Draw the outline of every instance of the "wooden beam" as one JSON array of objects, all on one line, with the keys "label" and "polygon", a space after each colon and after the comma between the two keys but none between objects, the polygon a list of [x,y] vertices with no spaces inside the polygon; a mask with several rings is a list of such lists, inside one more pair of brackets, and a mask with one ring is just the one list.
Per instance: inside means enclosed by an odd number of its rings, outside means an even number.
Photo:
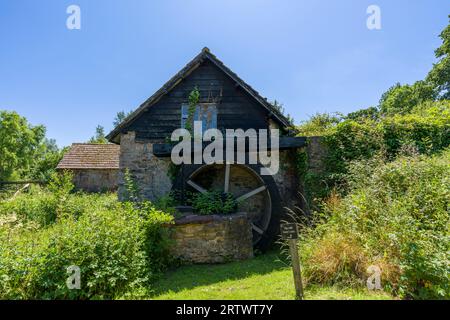
[{"label": "wooden beam", "polygon": [[191,180],[188,180],[187,183],[188,184],[198,191],[202,193],[206,193],[207,191],[207,190],[203,188]]},{"label": "wooden beam", "polygon": [[264,185],[248,193],[243,195],[236,199],[237,202],[240,202],[249,198],[265,190],[266,190],[266,186]]},{"label": "wooden beam", "polygon": [[[307,142],[307,137],[280,137],[279,142],[279,150],[283,150],[296,149],[301,148],[306,146]],[[173,146],[172,144],[163,143],[159,144],[153,144],[153,153],[158,157],[170,157]],[[205,142],[204,147],[209,144]],[[270,150],[270,142],[269,146],[268,150]],[[139,140],[144,140],[143,138]]]},{"label": "wooden beam", "polygon": [[228,193],[229,189],[230,177],[230,173],[231,165],[227,163],[225,166],[225,171],[224,192],[227,193]]}]

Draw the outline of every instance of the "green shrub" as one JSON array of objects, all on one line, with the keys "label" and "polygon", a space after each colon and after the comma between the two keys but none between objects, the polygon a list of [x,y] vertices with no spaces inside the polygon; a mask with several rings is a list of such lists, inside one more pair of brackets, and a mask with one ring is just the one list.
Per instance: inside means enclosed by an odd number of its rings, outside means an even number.
[{"label": "green shrub", "polygon": [[402,155],[426,154],[431,155],[435,154],[450,146],[450,101],[445,100],[436,102],[425,102],[411,109],[411,113],[387,115],[376,117],[360,115],[354,116],[350,115],[346,118],[336,118],[322,115],[314,117],[308,122],[299,127],[300,135],[308,134],[322,135],[324,144],[327,149],[327,154],[325,158],[325,168],[319,176],[304,174],[307,170],[303,169],[301,173],[304,179],[305,188],[312,193],[309,198],[320,200],[311,203],[314,207],[336,187],[343,195],[348,191],[348,174],[351,163],[355,161],[368,160],[376,156],[391,161]]},{"label": "green shrub", "polygon": [[[0,255],[0,299],[109,299],[122,295],[128,291],[148,285],[148,281],[168,261],[168,250],[166,238],[161,226],[171,222],[171,216],[155,210],[148,204],[145,210],[138,210],[129,204],[116,204],[112,209],[94,207],[76,219],[66,216],[48,228],[30,231],[21,229],[14,232],[0,226],[0,241],[2,248]],[[71,290],[66,287],[67,267],[74,265],[81,268],[81,290]]]},{"label": "green shrub", "polygon": [[169,213],[158,210],[151,202],[142,202],[138,208],[133,208],[136,214],[140,216],[143,222],[142,227],[144,230],[145,238],[144,245],[144,249],[146,253],[148,265],[153,273],[158,273],[162,271],[174,261],[169,250],[172,243],[170,236],[170,229],[165,227],[173,222],[173,216]]},{"label": "green shrub", "polygon": [[221,214],[228,214],[235,213],[237,209],[237,202],[232,194],[228,193],[224,194],[218,191],[210,191],[203,193],[197,193],[193,194],[192,199],[192,205],[195,212],[202,215]]},{"label": "green shrub", "polygon": [[[402,297],[421,298],[450,298],[449,278],[450,270],[449,211],[450,187],[450,150],[446,150],[442,154],[431,157],[422,156],[402,157],[392,162],[384,163],[381,158],[352,163],[349,168],[349,193],[342,199],[335,195],[325,204],[320,215],[316,216],[316,228],[307,232],[304,246],[305,274],[314,282],[340,282],[348,285],[348,280],[326,276],[324,270],[331,270],[330,263],[336,266],[345,266],[346,274],[353,269],[353,278],[361,280],[361,271],[342,259],[349,257],[338,243],[348,243],[350,238],[354,248],[359,248],[369,264],[378,264],[382,271],[382,280],[385,288],[397,293]],[[337,271],[343,267],[335,267]]]},{"label": "green shrub", "polygon": [[0,216],[6,217],[7,216],[12,216],[23,221],[33,221],[41,226],[46,226],[52,224],[56,221],[57,204],[54,195],[39,188],[34,188],[31,192],[19,195],[12,201],[10,200],[4,200],[0,201]]},{"label": "green shrub", "polygon": [[[72,178],[70,174],[53,175],[48,188],[33,187],[29,192],[21,194],[10,200],[0,201],[0,280],[0,299],[108,299],[126,295],[128,291],[139,292],[149,288],[154,277],[171,262],[169,232],[164,226],[172,222],[172,216],[156,209],[150,202],[130,203],[119,203],[115,194],[98,194],[72,193]],[[81,290],[70,290],[66,287],[67,267],[75,265],[81,268]]]},{"label": "green shrub", "polygon": [[34,187],[30,192],[21,194],[12,200],[6,200],[0,201],[0,216],[14,216],[25,222],[34,222],[43,227],[48,226],[56,222],[58,214],[78,217],[94,208],[111,208],[117,201],[117,196],[114,194],[95,194],[75,193],[63,195],[65,193],[59,193],[56,195],[48,190],[38,187]]}]

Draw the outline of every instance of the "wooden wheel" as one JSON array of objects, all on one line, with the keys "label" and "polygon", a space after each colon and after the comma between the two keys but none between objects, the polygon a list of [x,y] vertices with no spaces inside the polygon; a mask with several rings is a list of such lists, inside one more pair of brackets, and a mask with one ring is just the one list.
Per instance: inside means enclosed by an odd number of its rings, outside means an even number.
[{"label": "wooden wheel", "polygon": [[238,202],[239,206],[238,211],[247,213],[251,221],[253,232],[253,240],[254,246],[264,251],[274,239],[278,230],[280,209],[280,199],[278,190],[272,177],[258,175],[261,166],[257,165],[243,165],[231,164],[218,165],[195,165],[185,166],[175,184],[173,188],[204,193],[208,190],[214,190],[226,193],[231,193]]}]

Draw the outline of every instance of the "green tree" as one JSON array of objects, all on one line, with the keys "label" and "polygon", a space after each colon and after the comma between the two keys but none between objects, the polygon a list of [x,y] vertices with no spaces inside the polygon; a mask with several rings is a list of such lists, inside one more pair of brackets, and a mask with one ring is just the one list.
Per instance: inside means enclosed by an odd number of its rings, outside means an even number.
[{"label": "green tree", "polygon": [[311,116],[309,120],[302,122],[297,128],[299,132],[299,135],[308,136],[319,136],[323,135],[342,121],[342,115],[337,113],[332,114],[324,113],[316,113],[315,115]]},{"label": "green tree", "polygon": [[280,114],[286,117],[286,118],[293,127],[294,124],[294,120],[293,118],[290,114],[286,113],[283,102],[281,103],[275,99],[274,101],[269,102]]},{"label": "green tree", "polygon": [[354,112],[350,113],[345,116],[345,120],[353,120],[357,121],[370,119],[368,120],[375,120],[379,119],[379,112],[378,108],[374,107],[369,107],[369,108],[358,110]]},{"label": "green tree", "polygon": [[441,59],[435,64],[434,64],[432,69],[427,76],[427,80],[433,84],[440,99],[450,99],[450,24],[441,32],[440,37],[443,42],[441,46],[437,49],[435,51],[436,58]]},{"label": "green tree", "polygon": [[44,148],[43,144],[46,130],[44,126],[33,126],[28,123],[27,119],[14,112],[0,110],[0,180],[10,180],[24,177],[28,174],[35,160],[36,155],[40,153]]},{"label": "green tree", "polygon": [[42,147],[40,152],[36,155],[30,175],[34,179],[44,181],[49,181],[52,175],[56,170],[56,168],[62,157],[68,148],[60,149],[57,145],[55,139],[45,139]]},{"label": "green tree", "polygon": [[89,143],[93,143],[104,144],[108,143],[108,142],[105,136],[105,131],[103,126],[99,125],[96,127],[96,131],[95,136],[91,137],[91,138],[89,141]]},{"label": "green tree", "polygon": [[398,82],[382,95],[379,104],[379,109],[384,114],[404,114],[409,112],[418,104],[428,101],[432,101],[436,99],[436,94],[434,86],[428,82],[424,81],[418,81],[411,85],[402,85]]},{"label": "green tree", "polygon": [[132,112],[131,111],[129,112],[121,111],[117,113],[115,119],[114,117],[113,126],[116,127],[122,123]]}]

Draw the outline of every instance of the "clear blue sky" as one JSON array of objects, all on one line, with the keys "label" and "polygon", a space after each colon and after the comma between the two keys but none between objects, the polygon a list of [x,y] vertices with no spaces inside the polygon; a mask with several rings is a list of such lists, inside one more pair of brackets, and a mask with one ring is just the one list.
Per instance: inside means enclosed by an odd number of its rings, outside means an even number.
[{"label": "clear blue sky", "polygon": [[[60,146],[88,140],[93,134],[97,124],[104,125],[107,131],[111,129],[114,116],[118,111],[134,109],[199,52],[205,46],[264,96],[281,101],[287,110],[298,122],[317,112],[348,112],[377,104],[381,94],[395,82],[408,83],[423,79],[435,61],[434,51],[440,44],[439,33],[448,24],[449,0],[341,0],[279,1],[253,0],[180,0],[175,1],[113,0],[0,0],[0,109],[14,110],[25,116],[34,124],[44,124],[48,130],[48,136],[56,139]],[[371,3],[381,7],[382,29],[370,31],[366,26],[366,9]],[[81,7],[81,30],[67,30],[66,25],[66,7],[75,3]]]}]

